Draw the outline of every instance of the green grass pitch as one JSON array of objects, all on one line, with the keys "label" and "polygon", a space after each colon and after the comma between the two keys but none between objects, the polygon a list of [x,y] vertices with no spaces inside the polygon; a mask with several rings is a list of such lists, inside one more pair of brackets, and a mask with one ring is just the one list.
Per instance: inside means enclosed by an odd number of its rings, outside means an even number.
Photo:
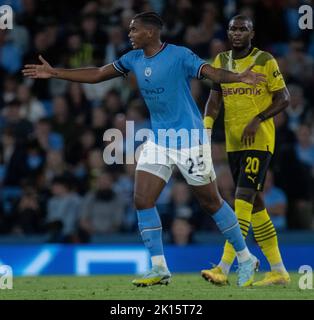
[{"label": "green grass pitch", "polygon": [[[231,274],[230,279],[231,285],[223,287],[218,287],[211,284],[202,279],[199,274],[173,274],[172,282],[167,286],[163,286],[157,285],[152,287],[138,288],[131,284],[132,276],[122,276],[118,275],[112,276],[90,276],[86,277],[60,276],[14,277],[13,290],[4,289],[0,290],[0,300],[6,299],[15,300],[35,299],[42,300],[92,299],[103,300],[166,300],[170,299],[177,300],[225,300],[232,299],[252,300],[275,299],[309,299],[314,300],[314,290],[301,290],[298,286],[300,275],[296,273],[291,274],[292,282],[286,286],[278,286],[259,288],[238,288],[236,285],[236,274]],[[263,278],[261,273],[254,278],[257,280]]]}]

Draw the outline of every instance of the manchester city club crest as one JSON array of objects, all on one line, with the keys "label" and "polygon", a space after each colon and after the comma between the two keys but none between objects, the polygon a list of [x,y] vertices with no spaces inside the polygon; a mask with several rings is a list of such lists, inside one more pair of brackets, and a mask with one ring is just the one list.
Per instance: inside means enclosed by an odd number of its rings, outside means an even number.
[{"label": "manchester city club crest", "polygon": [[145,72],[145,76],[149,77],[152,73],[152,69],[150,67],[146,67],[145,70],[144,74]]}]

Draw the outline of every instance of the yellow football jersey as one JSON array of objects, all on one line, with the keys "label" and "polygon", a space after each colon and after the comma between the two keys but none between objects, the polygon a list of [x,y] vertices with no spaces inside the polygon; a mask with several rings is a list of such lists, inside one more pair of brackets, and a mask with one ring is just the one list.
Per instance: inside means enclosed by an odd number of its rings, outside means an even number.
[{"label": "yellow football jersey", "polygon": [[238,73],[243,71],[253,64],[255,65],[252,70],[266,75],[266,82],[255,86],[249,85],[242,83],[228,83],[220,84],[220,88],[222,93],[225,111],[225,118],[226,148],[227,152],[246,150],[254,150],[269,151],[273,154],[275,141],[275,130],[273,118],[268,119],[261,123],[256,134],[254,144],[248,147],[241,143],[241,138],[243,131],[246,126],[255,116],[269,107],[272,102],[273,92],[284,88],[285,84],[284,80],[279,70],[278,64],[272,55],[257,48],[253,48],[249,54],[245,57],[240,59],[233,59],[231,50],[218,54],[211,65],[217,68],[221,68]]}]

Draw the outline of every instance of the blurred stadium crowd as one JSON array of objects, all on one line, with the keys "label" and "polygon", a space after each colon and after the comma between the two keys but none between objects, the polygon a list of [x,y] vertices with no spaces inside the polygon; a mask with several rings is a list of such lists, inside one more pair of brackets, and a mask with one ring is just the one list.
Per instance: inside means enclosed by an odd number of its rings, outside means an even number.
[{"label": "blurred stadium crowd", "polygon": [[[0,195],[0,235],[21,235],[48,234],[50,242],[88,242],[97,234],[108,235],[118,232],[137,232],[137,223],[132,197],[135,165],[105,165],[102,156],[104,148],[103,135],[106,129],[116,128],[125,134],[125,120],[134,121],[136,129],[149,128],[149,116],[133,76],[94,85],[74,83],[58,80],[33,80],[22,78],[21,69],[25,63],[38,63],[39,53],[53,66],[72,68],[105,65],[131,49],[127,36],[129,23],[135,13],[154,10],[161,14],[165,23],[162,34],[164,41],[187,46],[200,56],[210,62],[220,52],[228,49],[226,30],[228,20],[237,13],[243,13],[254,18],[256,34],[254,44],[260,48],[271,52],[277,59],[291,94],[291,104],[287,110],[276,117],[276,150],[267,179],[264,192],[267,207],[278,230],[295,229],[313,229],[314,177],[314,30],[300,30],[298,26],[298,8],[304,2],[295,0],[245,0],[241,1],[171,0],[121,1],[105,0],[91,1],[3,0],[0,5],[10,4],[14,11],[14,30],[0,30]],[[194,230],[215,230],[209,217],[202,214],[180,174],[176,173],[159,198],[158,205],[164,228],[171,231],[171,241],[180,245],[191,241]],[[223,195],[232,206],[234,189],[227,162],[224,144],[223,115],[221,113],[214,127],[212,151],[219,187]],[[210,90],[210,82],[194,80],[191,84],[193,95],[202,113]],[[124,152],[129,144],[124,140]]]}]

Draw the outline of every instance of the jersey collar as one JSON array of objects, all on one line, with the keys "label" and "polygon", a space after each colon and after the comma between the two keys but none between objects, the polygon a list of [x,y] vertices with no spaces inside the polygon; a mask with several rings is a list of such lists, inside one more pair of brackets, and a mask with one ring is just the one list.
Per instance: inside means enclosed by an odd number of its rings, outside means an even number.
[{"label": "jersey collar", "polygon": [[149,56],[145,56],[145,53],[144,56],[145,58],[149,59],[154,57],[160,53],[166,48],[167,44],[165,41],[164,44],[163,42],[159,50],[153,55]]},{"label": "jersey collar", "polygon": [[252,54],[254,51],[255,53],[255,50],[256,48],[252,46],[249,52],[244,56],[240,58],[233,58],[232,55],[232,49],[231,52],[231,58],[234,60],[240,60],[246,58]]}]

